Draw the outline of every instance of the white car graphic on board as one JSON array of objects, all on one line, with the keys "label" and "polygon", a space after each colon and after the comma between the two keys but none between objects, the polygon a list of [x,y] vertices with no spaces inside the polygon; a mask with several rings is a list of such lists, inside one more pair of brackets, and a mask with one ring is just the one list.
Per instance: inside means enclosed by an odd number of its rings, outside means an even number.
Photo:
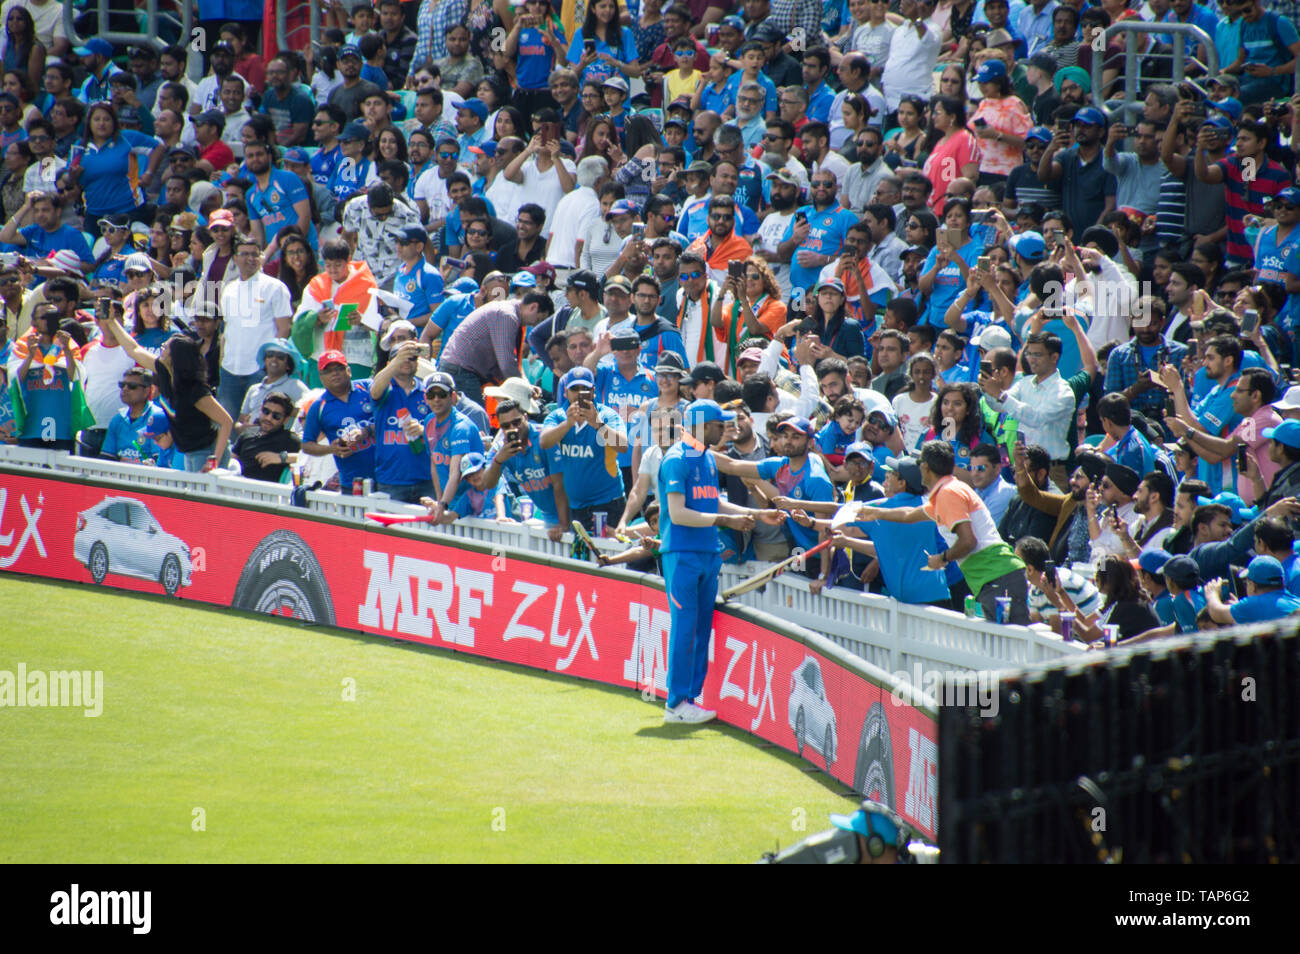
[{"label": "white car graphic on board", "polygon": [[190,548],[184,541],[164,531],[146,507],[134,498],[109,496],[97,505],[77,514],[77,528],[73,542],[75,559],[87,567],[94,582],[103,583],[107,575],[111,573],[158,581],[168,596],[174,596],[181,586],[190,586],[192,569]]},{"label": "white car graphic on board", "polygon": [[789,724],[794,733],[798,753],[802,756],[805,745],[811,746],[823,757],[829,771],[835,760],[837,738],[835,714],[827,698],[819,664],[812,656],[807,656],[792,674],[789,695]]}]

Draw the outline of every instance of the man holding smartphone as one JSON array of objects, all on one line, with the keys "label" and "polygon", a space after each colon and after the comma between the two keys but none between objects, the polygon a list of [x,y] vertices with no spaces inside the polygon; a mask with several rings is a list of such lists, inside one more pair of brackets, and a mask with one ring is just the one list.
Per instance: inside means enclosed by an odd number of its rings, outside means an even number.
[{"label": "man holding smartphone", "polygon": [[593,533],[595,513],[603,513],[607,526],[614,527],[622,515],[626,503],[623,476],[618,465],[619,454],[627,444],[626,428],[616,410],[595,402],[595,375],[586,367],[575,367],[562,377],[558,390],[562,397],[559,406],[545,418],[539,441],[541,447],[550,452],[553,468],[562,475],[571,510],[571,516]]}]

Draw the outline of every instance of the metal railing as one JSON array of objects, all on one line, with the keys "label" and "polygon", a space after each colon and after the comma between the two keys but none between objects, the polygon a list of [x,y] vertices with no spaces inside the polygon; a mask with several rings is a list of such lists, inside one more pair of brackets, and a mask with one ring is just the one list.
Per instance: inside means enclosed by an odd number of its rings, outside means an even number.
[{"label": "metal railing", "polygon": [[[279,50],[297,49],[290,40],[304,29],[309,30],[309,43],[313,45],[319,44],[321,36],[320,7],[319,3],[306,0],[293,5],[294,9],[289,11],[290,0],[277,0],[275,15],[277,46]],[[290,12],[298,13],[305,5],[308,10],[308,21],[289,28],[287,24]]]},{"label": "metal railing", "polygon": [[[1079,643],[1066,643],[1041,624],[1028,627],[999,625],[935,607],[907,604],[884,596],[834,588],[813,595],[804,577],[789,572],[761,588],[736,597],[736,602],[798,625],[823,636],[865,662],[924,687],[935,673],[1015,668],[1078,656],[1084,649]],[[125,484],[140,491],[180,494],[197,501],[207,497],[229,499],[301,513],[292,503],[292,487],[223,474],[196,474],[123,463],[79,458],[62,453],[0,445],[0,465],[13,469],[56,472],[79,479]],[[421,526],[421,532],[465,539],[478,545],[568,559],[572,551],[572,534],[553,542],[540,524],[498,523],[492,520],[467,519],[442,527]],[[306,495],[307,510],[366,526],[365,512],[424,513],[423,509],[393,501],[385,496],[355,497],[309,490]],[[753,563],[723,566],[720,589],[736,583],[763,568]],[[623,547],[614,540],[600,540],[597,547],[613,554]]]},{"label": "metal railing", "polygon": [[[159,50],[169,44],[162,36],[161,26],[174,26],[179,32],[178,44],[192,50],[190,46],[193,26],[193,4],[187,0],[170,0],[171,11],[159,10],[159,0],[146,0],[144,31],[133,33],[110,30],[110,18],[132,15],[137,11],[110,10],[109,0],[99,0],[94,8],[78,11],[71,2],[65,2],[63,11],[65,31],[72,47],[83,45],[91,36],[103,39],[117,45],[148,47]],[[82,13],[94,13],[96,29],[90,36],[82,36],[75,28],[75,17]],[[187,62],[187,75],[196,82],[203,77],[202,59],[190,56]]]},{"label": "metal railing", "polygon": [[[1124,94],[1122,98],[1109,98],[1104,101],[1104,107],[1111,119],[1125,119],[1141,112],[1144,87],[1152,83],[1179,83],[1186,80],[1188,61],[1200,69],[1206,78],[1218,75],[1219,67],[1217,52],[1212,38],[1197,26],[1190,24],[1125,20],[1108,26],[1104,35],[1106,42],[1122,33],[1125,39]],[[1138,50],[1139,35],[1171,35],[1174,40],[1171,52],[1145,53]],[[1102,103],[1104,63],[1106,59],[1104,50],[1099,53],[1094,49],[1092,60],[1092,87],[1095,101]],[[1172,60],[1172,77],[1141,75],[1140,66],[1141,59]],[[1188,37],[1205,46],[1206,62],[1187,54],[1184,42]]]}]

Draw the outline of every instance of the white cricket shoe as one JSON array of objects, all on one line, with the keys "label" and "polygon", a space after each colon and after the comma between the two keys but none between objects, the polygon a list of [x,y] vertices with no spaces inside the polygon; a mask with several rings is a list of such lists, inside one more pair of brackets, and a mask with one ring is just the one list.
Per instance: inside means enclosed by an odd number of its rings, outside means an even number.
[{"label": "white cricket shoe", "polygon": [[664,723],[674,723],[697,724],[708,722],[716,718],[716,712],[702,708],[689,701],[683,701],[673,708],[665,708]]}]

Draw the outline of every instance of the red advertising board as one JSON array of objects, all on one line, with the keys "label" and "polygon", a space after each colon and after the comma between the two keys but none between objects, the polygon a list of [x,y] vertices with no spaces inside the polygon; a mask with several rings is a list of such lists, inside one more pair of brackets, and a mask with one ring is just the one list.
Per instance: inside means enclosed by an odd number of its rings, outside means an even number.
[{"label": "red advertising board", "polygon": [[[537,556],[479,549],[465,541],[428,533],[362,528],[303,511],[301,516],[231,503],[213,503],[113,486],[0,472],[0,570],[158,594],[361,630],[664,696],[669,627],[666,597],[659,586]],[[902,703],[885,687],[811,647],[771,618],[740,607],[717,610],[704,701],[722,720],[810,759],[847,784],[892,806],[931,839],[935,834],[937,799],[937,736],[935,715]]]}]

